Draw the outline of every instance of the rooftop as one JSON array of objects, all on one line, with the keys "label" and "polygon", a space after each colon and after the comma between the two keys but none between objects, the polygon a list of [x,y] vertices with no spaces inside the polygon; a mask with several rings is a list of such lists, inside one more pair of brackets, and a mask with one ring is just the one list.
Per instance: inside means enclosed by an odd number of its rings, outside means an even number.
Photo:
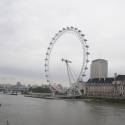
[{"label": "rooftop", "polygon": [[98,59],[91,61],[93,62],[102,61],[106,61],[107,63],[107,60],[103,59]]},{"label": "rooftop", "polygon": [[98,78],[90,79],[86,82],[89,83],[111,83],[115,80],[114,79],[113,77],[109,78],[104,78],[106,79],[102,78]]},{"label": "rooftop", "polygon": [[121,80],[125,80],[125,75],[118,75],[116,78],[117,81]]},{"label": "rooftop", "polygon": [[125,80],[125,75],[118,75],[116,78],[116,79],[113,77],[103,78],[99,78],[89,79],[87,82],[88,85],[89,83],[92,84],[100,84],[105,83],[109,84],[110,83],[111,84],[114,80],[118,81],[122,81]]}]

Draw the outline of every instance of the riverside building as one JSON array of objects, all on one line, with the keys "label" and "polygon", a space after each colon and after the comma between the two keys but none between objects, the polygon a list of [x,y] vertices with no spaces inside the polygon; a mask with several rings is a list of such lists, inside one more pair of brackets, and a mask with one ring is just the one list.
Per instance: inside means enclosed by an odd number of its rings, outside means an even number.
[{"label": "riverside building", "polygon": [[95,59],[97,60],[93,60],[91,64],[91,68],[90,71],[91,69],[90,73],[91,79],[96,78],[106,78],[108,74],[108,64],[107,60],[101,59]]},{"label": "riverside building", "polygon": [[82,84],[81,89],[83,93],[83,95],[89,96],[104,97],[125,97],[125,75],[117,75],[116,73],[114,77],[107,77],[108,71],[108,62],[105,60],[101,59],[97,59],[97,60],[92,61],[90,74],[91,76],[91,77],[87,82],[83,83]]}]

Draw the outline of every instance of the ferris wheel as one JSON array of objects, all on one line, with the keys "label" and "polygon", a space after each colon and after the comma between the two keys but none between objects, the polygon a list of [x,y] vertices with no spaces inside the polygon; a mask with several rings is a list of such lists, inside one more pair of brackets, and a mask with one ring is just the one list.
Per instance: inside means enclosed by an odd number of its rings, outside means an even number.
[{"label": "ferris wheel", "polygon": [[[83,58],[82,62],[82,66],[79,72],[79,74],[75,81],[76,85],[77,84],[81,81],[82,81],[83,77],[87,75],[85,74],[87,69],[88,69],[87,65],[89,61],[88,59],[88,55],[90,54],[88,51],[89,46],[87,44],[87,39],[85,39],[85,35],[82,32],[82,31],[77,28],[71,26],[71,27],[62,28],[62,29],[58,31],[59,32],[54,35],[56,36],[54,36],[49,44],[48,48],[47,49],[45,60],[45,75],[47,82],[47,83],[52,84],[53,84],[52,79],[51,81],[50,76],[49,67],[51,54],[54,47],[54,46],[58,40],[61,36],[67,33],[74,33],[72,34],[76,35],[80,42],[82,47],[82,51],[83,55],[82,53]],[[67,67],[69,62],[70,63],[72,62],[66,59],[62,59],[63,62],[64,60],[67,64]],[[68,76],[69,78],[69,74],[68,72]],[[66,68],[68,69],[68,67]],[[70,81],[70,78],[69,79]]]}]

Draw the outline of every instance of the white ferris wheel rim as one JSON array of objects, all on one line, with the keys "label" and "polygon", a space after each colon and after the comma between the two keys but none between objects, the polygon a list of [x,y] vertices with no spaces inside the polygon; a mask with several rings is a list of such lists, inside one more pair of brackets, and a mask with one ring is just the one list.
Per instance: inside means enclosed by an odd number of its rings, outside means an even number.
[{"label": "white ferris wheel rim", "polygon": [[88,61],[89,63],[88,56],[90,53],[88,51],[89,46],[87,44],[87,39],[83,38],[86,36],[82,33],[82,31],[77,28],[71,26],[71,27],[62,28],[62,30],[59,30],[58,33],[54,34],[56,35],[54,36],[49,44],[49,47],[47,49],[45,61],[45,75],[47,82],[47,83],[52,84],[53,82],[51,81],[49,75],[50,77],[49,70],[49,66],[51,53],[53,48],[55,44],[62,35],[68,32],[70,32],[76,35],[81,43],[83,51],[83,60],[81,69],[77,79],[76,82],[77,83],[82,80],[82,79],[85,75],[86,70],[88,69],[87,66]]}]

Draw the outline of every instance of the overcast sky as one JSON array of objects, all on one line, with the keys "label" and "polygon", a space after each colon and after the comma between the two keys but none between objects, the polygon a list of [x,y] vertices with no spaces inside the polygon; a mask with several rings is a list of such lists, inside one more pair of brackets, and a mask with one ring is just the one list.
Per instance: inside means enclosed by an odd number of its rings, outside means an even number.
[{"label": "overcast sky", "polygon": [[[0,0],[0,83],[11,83],[15,84],[18,80],[26,84],[41,84],[45,82],[44,73],[44,61],[46,50],[48,46],[51,39],[57,31],[63,27],[70,26],[78,27],[85,34],[87,39],[89,40],[88,43],[90,47],[90,52],[91,54],[89,58],[90,62],[94,59],[101,58],[108,60],[109,68],[109,76],[113,76],[114,72],[116,72],[119,74],[125,74],[125,0]],[[77,60],[78,69],[75,68],[76,64],[72,65],[73,70],[79,71],[81,62],[80,63],[81,55],[80,44],[78,40],[72,35],[67,36],[66,34],[55,44],[52,55],[51,61],[56,62],[57,53],[63,53],[65,47],[69,47],[68,55],[73,55],[72,59]],[[59,59],[56,69],[51,68],[51,72],[53,76],[55,70],[54,79],[62,81],[65,76],[61,75],[66,71],[64,70],[65,66],[60,60],[64,55],[58,55]],[[89,70],[88,72],[88,78],[89,76]],[[56,54],[56,56],[53,55]]]}]

